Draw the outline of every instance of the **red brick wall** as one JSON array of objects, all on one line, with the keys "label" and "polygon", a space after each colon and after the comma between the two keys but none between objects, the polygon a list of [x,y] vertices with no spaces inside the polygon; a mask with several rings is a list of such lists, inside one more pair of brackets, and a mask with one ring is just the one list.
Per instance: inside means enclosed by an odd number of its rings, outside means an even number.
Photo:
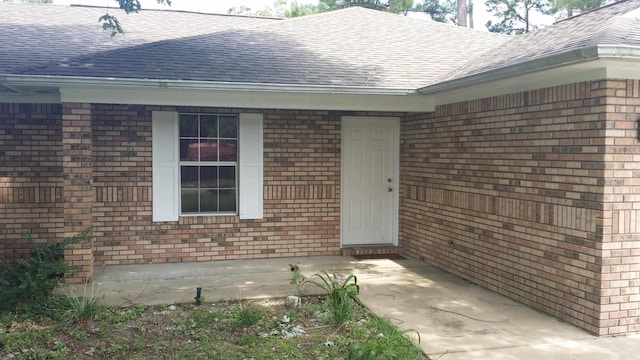
[{"label": "red brick wall", "polygon": [[21,231],[32,231],[36,241],[60,240],[63,236],[62,171],[62,162],[61,105],[0,104],[0,256],[9,259],[23,257],[31,251],[27,241],[21,236]]},{"label": "red brick wall", "polygon": [[[339,248],[340,117],[325,112],[271,111],[264,112],[264,160],[265,180],[264,220],[241,220],[236,216],[207,216],[181,217],[179,223],[152,223],[151,217],[151,111],[159,108],[140,106],[94,105],[92,110],[93,116],[94,178],[95,203],[93,210],[93,222],[96,231],[95,254],[96,265],[254,258],[324,255],[337,255]],[[187,112],[209,112],[238,113],[237,109],[187,108],[161,108]]]},{"label": "red brick wall", "polygon": [[[598,334],[614,334],[632,330],[631,326],[621,328],[621,322],[638,323],[638,230],[632,225],[635,214],[629,210],[640,208],[635,198],[639,190],[633,172],[640,148],[635,137],[635,110],[630,104],[638,104],[636,83],[602,81],[549,88],[438,107],[435,113],[408,117],[402,122],[400,239],[407,253],[431,261],[436,265],[486,287]],[[623,232],[617,236],[608,235],[614,223]],[[625,218],[626,226],[615,220]],[[614,321],[603,321],[613,316],[618,318]],[[626,210],[612,213],[611,208]]]},{"label": "red brick wall", "polygon": [[601,223],[603,234],[602,274],[600,279],[602,283],[602,301],[599,308],[601,312],[602,327],[606,329],[605,334],[615,334],[629,332],[640,332],[640,142],[637,138],[639,131],[636,120],[640,120],[640,80],[628,81],[610,81],[601,83],[599,92],[607,95],[606,133],[607,141],[604,158],[607,163],[604,169],[604,215]]},{"label": "red brick wall", "polygon": [[[90,104],[74,103],[63,103],[62,108],[62,139],[63,203],[64,237],[71,237],[92,225],[93,204],[94,194],[92,185],[93,175],[92,113]],[[70,265],[80,269],[71,280],[75,282],[87,282],[93,277],[94,251],[93,238],[88,241],[68,247],[65,251],[65,258]]]}]

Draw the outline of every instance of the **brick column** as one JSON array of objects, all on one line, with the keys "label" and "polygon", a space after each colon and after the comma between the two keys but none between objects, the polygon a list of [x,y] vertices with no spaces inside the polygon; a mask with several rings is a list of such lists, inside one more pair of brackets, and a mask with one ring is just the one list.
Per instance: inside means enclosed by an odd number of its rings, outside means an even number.
[{"label": "brick column", "polygon": [[[64,103],[62,110],[62,124],[63,168],[64,236],[69,237],[92,225],[93,190],[92,185],[93,172],[92,151],[92,138],[91,105],[79,103]],[[91,279],[93,272],[93,241],[76,245],[65,251],[65,259],[73,266],[79,266],[81,270],[68,282],[85,282]]]},{"label": "brick column", "polygon": [[638,180],[640,172],[640,141],[636,138],[639,130],[637,124],[638,116],[637,111],[640,100],[640,80],[608,80],[601,82],[600,88],[607,94],[607,105],[606,122],[607,144],[604,156],[604,200],[602,218],[602,239],[600,256],[601,274],[597,280],[601,281],[600,297],[597,309],[600,316],[600,335],[615,335],[640,332],[640,181]]}]

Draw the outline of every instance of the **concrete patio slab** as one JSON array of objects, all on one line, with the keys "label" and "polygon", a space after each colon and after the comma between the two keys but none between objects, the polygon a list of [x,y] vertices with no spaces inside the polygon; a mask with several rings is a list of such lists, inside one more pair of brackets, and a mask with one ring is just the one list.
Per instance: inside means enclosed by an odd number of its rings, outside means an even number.
[{"label": "concrete patio slab", "polygon": [[[375,313],[389,317],[402,329],[412,329],[420,333],[421,347],[434,359],[448,360],[473,359],[556,359],[565,360],[640,359],[640,335],[635,336],[599,338],[571,325],[567,324],[417,260],[357,260],[351,257],[319,257],[226,261],[195,263],[112,266],[96,268],[95,280],[98,284],[103,303],[111,305],[148,304],[165,304],[194,301],[196,287],[203,287],[202,294],[208,301],[269,297],[280,297],[296,294],[296,287],[289,284],[291,276],[289,264],[297,264],[304,275],[309,276],[321,271],[334,272],[342,275],[355,274],[361,287],[361,299]],[[307,288],[313,293],[318,290]]]}]

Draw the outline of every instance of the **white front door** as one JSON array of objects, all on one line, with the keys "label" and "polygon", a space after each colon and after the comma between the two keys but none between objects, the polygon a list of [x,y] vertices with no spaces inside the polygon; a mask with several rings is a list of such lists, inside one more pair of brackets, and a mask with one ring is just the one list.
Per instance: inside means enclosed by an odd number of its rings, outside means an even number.
[{"label": "white front door", "polygon": [[397,167],[399,135],[399,118],[344,117],[342,121],[342,175],[341,198],[341,237],[343,246],[366,245],[392,245],[396,243],[397,205]]}]

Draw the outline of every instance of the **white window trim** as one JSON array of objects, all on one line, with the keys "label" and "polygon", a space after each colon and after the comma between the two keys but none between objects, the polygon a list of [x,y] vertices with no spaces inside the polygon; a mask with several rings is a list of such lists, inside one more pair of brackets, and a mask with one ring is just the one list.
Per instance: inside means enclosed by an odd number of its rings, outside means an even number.
[{"label": "white window trim", "polygon": [[[152,117],[152,222],[172,221],[178,221],[180,216],[180,188],[179,173],[180,169],[179,154],[179,116],[177,112],[153,111]],[[238,214],[241,219],[261,219],[263,215],[264,194],[263,193],[263,115],[256,113],[239,113],[238,156]],[[215,213],[217,214],[186,214],[181,216],[232,216],[234,214]]]}]

